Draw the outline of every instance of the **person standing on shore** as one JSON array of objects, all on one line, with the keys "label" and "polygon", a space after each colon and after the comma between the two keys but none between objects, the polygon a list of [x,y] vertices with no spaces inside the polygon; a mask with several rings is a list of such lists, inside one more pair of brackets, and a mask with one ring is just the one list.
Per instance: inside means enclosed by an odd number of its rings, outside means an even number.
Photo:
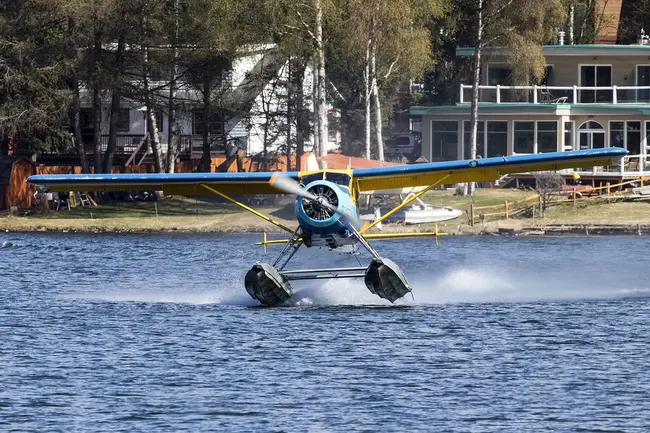
[{"label": "person standing on shore", "polygon": [[579,185],[581,184],[580,175],[578,172],[574,172],[573,175],[573,185]]}]

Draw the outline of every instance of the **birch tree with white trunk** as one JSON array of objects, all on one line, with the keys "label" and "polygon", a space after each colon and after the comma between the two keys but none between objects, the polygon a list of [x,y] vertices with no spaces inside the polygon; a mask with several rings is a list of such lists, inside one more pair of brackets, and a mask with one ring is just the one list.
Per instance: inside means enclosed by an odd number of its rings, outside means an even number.
[{"label": "birch tree with white trunk", "polygon": [[380,160],[384,160],[383,119],[382,101],[395,95],[398,83],[421,77],[432,64],[432,54],[428,24],[430,19],[443,13],[448,2],[444,0],[338,0],[337,4],[345,17],[339,25],[337,42],[347,54],[340,57],[346,61],[358,63],[357,59],[363,59],[363,64],[359,65],[363,73],[363,99],[365,114],[364,156],[370,159],[372,147],[372,128],[375,134],[376,155]]},{"label": "birch tree with white trunk", "polygon": [[[542,51],[542,45],[557,40],[556,30],[564,23],[566,9],[563,0],[551,0],[543,2],[535,0],[458,0],[459,5],[466,15],[465,21],[461,21],[461,26],[473,23],[475,34],[473,39],[474,51],[472,71],[472,91],[470,113],[470,157],[474,159],[483,155],[477,155],[477,131],[479,112],[480,85],[482,73],[483,49],[492,46],[507,47],[506,61],[511,65],[510,85],[529,85],[531,79],[542,76],[546,64]],[[475,193],[476,185],[470,182],[466,191],[471,195]]]}]

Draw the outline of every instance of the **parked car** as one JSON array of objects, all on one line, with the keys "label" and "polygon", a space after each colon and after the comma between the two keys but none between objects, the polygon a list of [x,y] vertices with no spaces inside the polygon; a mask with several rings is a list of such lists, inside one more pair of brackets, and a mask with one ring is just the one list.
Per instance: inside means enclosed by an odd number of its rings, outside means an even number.
[{"label": "parked car", "polygon": [[389,159],[396,159],[406,157],[411,163],[420,156],[419,134],[417,137],[415,133],[402,133],[395,135],[385,143],[385,157]]}]

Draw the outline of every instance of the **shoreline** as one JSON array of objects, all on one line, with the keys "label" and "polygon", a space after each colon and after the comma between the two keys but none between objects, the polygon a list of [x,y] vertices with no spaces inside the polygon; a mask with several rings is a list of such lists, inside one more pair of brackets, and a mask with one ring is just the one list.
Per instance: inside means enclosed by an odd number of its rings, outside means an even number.
[{"label": "shoreline", "polygon": [[[234,205],[213,200],[181,197],[176,197],[152,202],[105,202],[97,206],[75,207],[66,210],[40,212],[34,208],[21,210],[15,214],[5,213],[0,214],[0,232],[99,233],[222,233],[227,234],[266,233],[275,238],[288,235],[284,230]],[[456,219],[438,223],[438,231],[453,236],[529,236],[650,235],[650,202],[584,202],[576,206],[561,204],[549,209],[547,217],[528,216],[494,219],[478,222],[471,226],[468,219],[468,210],[472,204],[500,209],[504,199],[513,202],[529,195],[528,191],[496,190],[485,190],[473,198],[459,197],[448,191],[429,192],[425,199],[432,206],[452,206],[465,212]],[[297,226],[293,202],[290,198],[271,206],[261,206],[256,209],[291,230]],[[373,228],[369,233],[430,233],[435,231],[437,225],[432,223],[418,225],[388,224],[384,223],[382,229]]]},{"label": "shoreline", "polygon": [[[164,216],[146,219],[128,217],[85,219],[47,218],[10,216],[0,217],[0,233],[71,233],[104,234],[140,234],[163,233],[194,234],[261,234],[266,233],[272,236],[281,236],[287,232],[251,215],[241,214],[233,214],[226,216],[213,217],[203,216],[187,216],[179,223],[178,219]],[[525,218],[493,221],[472,227],[465,221],[447,221],[439,224],[438,229],[442,233],[441,237],[454,236],[642,236],[650,236],[650,224],[612,223],[574,223],[550,222],[546,224],[534,224]],[[435,224],[412,225],[393,224],[385,224],[381,230],[373,229],[370,233],[434,233]],[[295,226],[296,222],[291,220],[278,219],[279,222],[289,227]]]}]

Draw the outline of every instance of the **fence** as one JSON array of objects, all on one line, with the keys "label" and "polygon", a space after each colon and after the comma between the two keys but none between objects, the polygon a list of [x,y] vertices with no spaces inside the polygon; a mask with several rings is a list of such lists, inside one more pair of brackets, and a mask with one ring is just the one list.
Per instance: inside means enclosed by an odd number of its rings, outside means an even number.
[{"label": "fence", "polygon": [[[472,227],[476,223],[477,217],[479,222],[484,220],[489,217],[493,217],[509,219],[511,217],[519,216],[527,210],[536,209],[542,210],[542,197],[538,194],[515,202],[511,202],[505,201],[501,204],[486,206],[478,206],[470,205],[469,214],[469,222]],[[559,194],[566,195],[566,198],[558,200],[554,203],[564,203],[571,202],[573,206],[577,205],[578,200],[583,201],[588,200],[607,199],[618,196],[625,192],[623,188],[624,186],[638,183],[642,187],[646,181],[650,181],[650,177],[640,177],[635,179],[629,180],[615,184],[610,184],[608,181],[604,186],[596,187],[589,187],[581,190],[576,186],[569,190],[564,190],[557,193]]]}]

